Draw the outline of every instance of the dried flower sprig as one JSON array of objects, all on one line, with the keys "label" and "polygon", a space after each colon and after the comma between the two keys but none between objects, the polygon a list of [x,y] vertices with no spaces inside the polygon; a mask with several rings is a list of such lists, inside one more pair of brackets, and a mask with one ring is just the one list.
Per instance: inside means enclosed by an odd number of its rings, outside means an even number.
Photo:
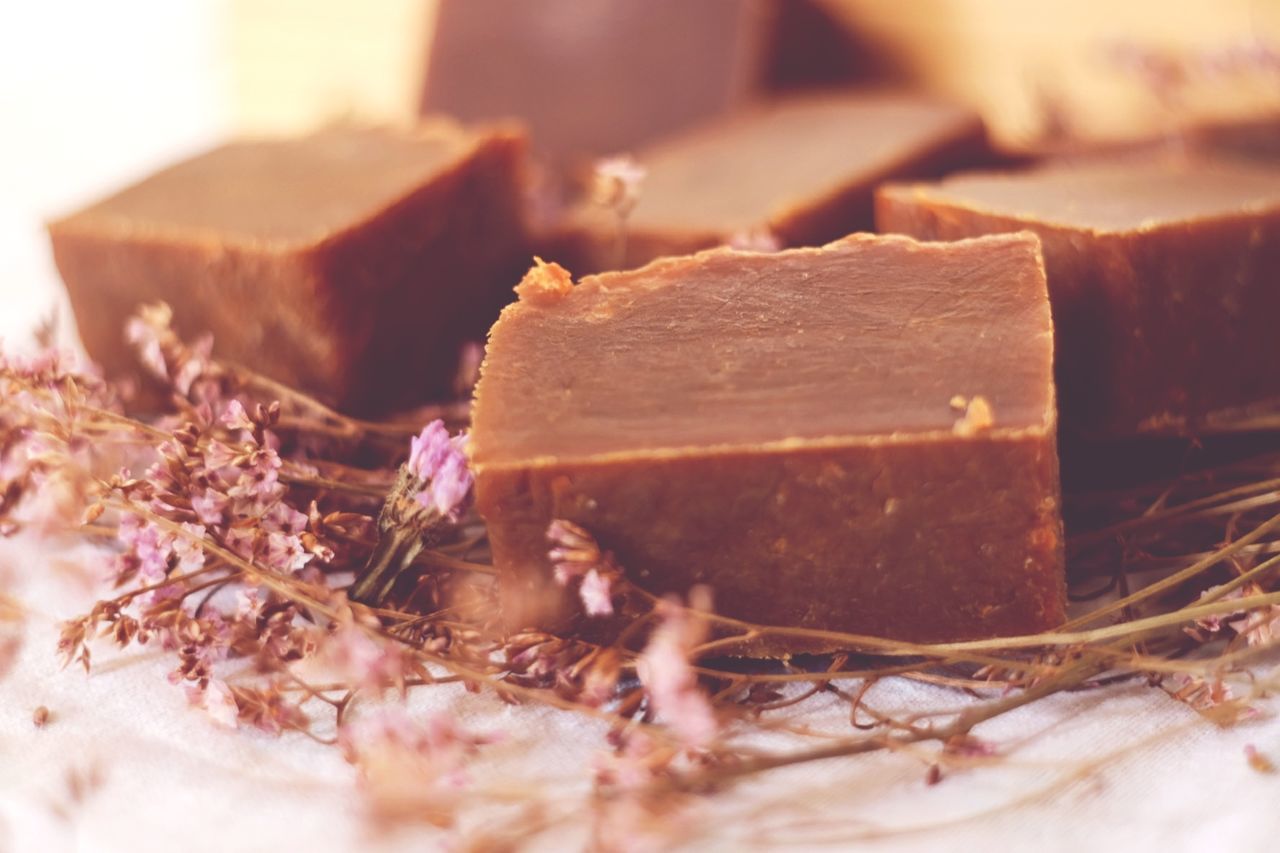
[{"label": "dried flower sprig", "polygon": [[442,421],[436,420],[427,425],[411,442],[410,454],[382,508],[378,521],[380,539],[361,577],[351,589],[351,599],[372,606],[383,604],[403,571],[410,566],[424,548],[433,543],[440,526],[456,520],[469,497],[473,480],[464,452],[468,436],[450,437]]},{"label": "dried flower sprig", "polygon": [[592,171],[589,192],[594,203],[611,211],[616,221],[616,246],[614,267],[624,266],[627,257],[628,219],[641,197],[641,190],[648,170],[627,154],[597,160]]}]

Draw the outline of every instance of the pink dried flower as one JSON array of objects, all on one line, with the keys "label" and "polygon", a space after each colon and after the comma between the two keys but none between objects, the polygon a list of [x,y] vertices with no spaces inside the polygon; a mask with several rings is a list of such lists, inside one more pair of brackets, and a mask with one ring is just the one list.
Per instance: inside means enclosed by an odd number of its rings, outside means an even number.
[{"label": "pink dried flower", "polygon": [[1258,710],[1236,697],[1230,685],[1219,675],[1207,678],[1199,676],[1181,675],[1176,680],[1177,688],[1170,693],[1173,697],[1220,722],[1229,723],[1258,716]]},{"label": "pink dried flower", "polygon": [[269,511],[262,518],[264,525],[287,534],[299,534],[306,530],[308,523],[308,516],[281,501],[273,505]]},{"label": "pink dried flower", "polygon": [[583,578],[579,588],[579,594],[586,612],[589,616],[608,616],[614,613],[612,601],[611,578],[601,573],[593,567]]},{"label": "pink dried flower", "polygon": [[451,438],[442,420],[436,419],[427,424],[418,436],[412,438],[409,458],[406,464],[417,479],[425,482],[431,480],[451,449]]},{"label": "pink dried flower", "polygon": [[602,554],[595,539],[582,527],[563,519],[554,519],[547,528],[547,539],[553,546],[548,553],[548,558],[553,564],[556,582],[565,587],[572,578],[579,577],[586,573],[589,569],[599,565],[602,560]]},{"label": "pink dried flower", "polygon": [[253,560],[257,535],[254,529],[244,527],[231,527],[225,534],[225,544],[235,554],[246,560]]},{"label": "pink dried flower", "polygon": [[1256,771],[1260,773],[1273,774],[1277,769],[1274,763],[1253,744],[1249,743],[1243,747],[1243,751],[1249,766]]},{"label": "pink dried flower", "polygon": [[[657,713],[686,745],[697,748],[707,746],[717,734],[719,726],[709,700],[699,687],[690,660],[693,650],[705,640],[707,629],[705,620],[698,618],[676,601],[668,599],[660,603],[658,610],[662,619],[637,661],[637,672]],[[694,587],[689,596],[694,609],[707,610],[709,606],[709,590],[705,587]]]},{"label": "pink dried flower", "polygon": [[137,316],[132,317],[127,321],[125,331],[127,341],[133,344],[143,365],[157,377],[163,379],[168,379],[168,370],[162,349],[158,324],[168,327],[173,314],[167,305],[160,304],[143,307]]},{"label": "pink dried flower", "polygon": [[464,451],[470,437],[463,435],[451,438],[442,421],[437,419],[426,425],[418,436],[411,439],[411,450],[406,466],[422,486],[415,498],[419,504],[443,517],[455,518],[469,494],[474,481]]},{"label": "pink dried flower", "polygon": [[175,389],[184,396],[189,396],[196,381],[209,372],[213,341],[212,335],[204,335],[199,338],[189,347],[187,360],[175,371],[171,381]]},{"label": "pink dried flower", "polygon": [[454,449],[440,464],[430,482],[417,496],[418,502],[424,506],[433,509],[442,517],[453,517],[469,495],[473,482],[473,475],[465,458],[459,450]]},{"label": "pink dried flower", "polygon": [[267,595],[266,591],[256,586],[245,585],[237,589],[235,596],[236,605],[234,611],[234,617],[239,620],[256,621],[267,601]]},{"label": "pink dried flower", "polygon": [[402,644],[372,634],[360,624],[351,608],[345,608],[329,641],[323,648],[329,662],[347,682],[375,693],[391,687],[403,686],[403,681],[408,673]]},{"label": "pink dried flower", "polygon": [[442,714],[431,715],[420,722],[413,720],[401,706],[386,706],[343,726],[339,733],[339,739],[349,760],[359,768],[365,795],[375,815],[387,819],[417,819],[444,826],[451,824],[460,801],[461,789],[468,783],[465,764],[480,746],[493,742],[494,737],[472,735],[461,730],[450,717]]},{"label": "pink dried flower", "polygon": [[1234,619],[1227,624],[1244,638],[1247,645],[1253,647],[1269,646],[1280,641],[1280,606],[1270,605],[1263,608],[1258,608],[1245,612],[1240,618]]},{"label": "pink dried flower", "polygon": [[252,454],[249,465],[243,468],[237,481],[226,493],[241,506],[241,511],[248,512],[254,509],[265,510],[273,503],[282,497],[283,491],[278,482],[279,472],[282,462],[276,451],[266,448],[260,448]]},{"label": "pink dried flower", "polygon": [[210,679],[204,688],[187,688],[188,699],[192,705],[204,711],[215,724],[227,728],[237,728],[239,718],[239,709],[232,691],[222,680]]},{"label": "pink dried flower", "polygon": [[1201,67],[1211,76],[1249,73],[1280,74],[1280,52],[1273,46],[1260,39],[1255,38],[1204,53],[1200,58]]},{"label": "pink dried flower", "polygon": [[272,531],[267,534],[265,553],[262,558],[268,566],[284,573],[291,573],[301,569],[313,558],[312,554],[306,552],[298,535],[280,533]]},{"label": "pink dried flower", "polygon": [[184,573],[199,570],[204,564],[205,556],[203,542],[207,530],[203,525],[190,523],[182,523],[181,528],[186,535],[175,536],[172,548],[173,553],[177,558],[177,568]]},{"label": "pink dried flower", "polygon": [[554,519],[548,527],[547,538],[553,547],[548,551],[548,559],[552,562],[554,578],[559,585],[568,587],[575,579],[579,581],[578,593],[586,613],[591,616],[607,616],[613,614],[613,584],[621,574],[610,555],[601,551],[595,539],[582,527],[563,519]]},{"label": "pink dried flower", "polygon": [[224,514],[229,506],[230,500],[227,496],[211,489],[206,488],[202,493],[195,495],[191,498],[192,509],[201,523],[212,526],[222,525],[224,518]]},{"label": "pink dried flower", "polygon": [[163,580],[169,571],[169,559],[173,551],[174,537],[161,531],[159,527],[153,523],[138,518],[129,513],[122,517],[117,533],[117,538],[125,547],[127,552],[135,558],[138,573],[145,583],[155,583]]},{"label": "pink dried flower", "polygon": [[598,784],[634,791],[643,789],[655,780],[659,772],[667,766],[672,756],[659,750],[654,739],[641,730],[634,730],[627,733],[616,751],[598,753],[593,763]]},{"label": "pink dried flower", "polygon": [[[1220,633],[1224,624],[1241,636],[1249,646],[1264,646],[1280,641],[1280,606],[1270,605],[1265,607],[1225,614],[1215,614],[1195,619],[1195,628],[1210,636]],[[1256,583],[1247,583],[1221,596],[1218,600],[1229,601],[1264,594],[1265,590]],[[1201,593],[1201,601],[1221,587],[1215,586]]]},{"label": "pink dried flower", "polygon": [[253,431],[254,425],[240,400],[232,399],[228,403],[221,417],[222,422],[228,429]]},{"label": "pink dried flower", "polygon": [[638,163],[629,154],[599,159],[594,166],[591,191],[593,198],[598,204],[615,209],[624,218],[639,200],[643,181],[647,174],[647,169]]},{"label": "pink dried flower", "polygon": [[230,446],[217,440],[209,440],[204,449],[204,466],[211,471],[217,471],[228,468],[234,465],[240,453]]},{"label": "pink dried flower", "polygon": [[960,734],[947,739],[943,746],[944,753],[965,758],[984,758],[998,755],[998,747],[993,743],[969,734]]}]

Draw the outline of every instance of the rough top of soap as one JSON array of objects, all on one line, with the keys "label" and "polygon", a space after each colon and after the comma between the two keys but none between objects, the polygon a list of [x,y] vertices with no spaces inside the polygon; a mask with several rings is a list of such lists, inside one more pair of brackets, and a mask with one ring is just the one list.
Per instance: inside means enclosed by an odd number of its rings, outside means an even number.
[{"label": "rough top of soap", "polygon": [[976,172],[952,176],[936,183],[892,186],[880,190],[887,196],[968,208],[1023,220],[1101,232],[1128,232],[1236,214],[1280,209],[1280,169],[1224,159],[1127,156],[1053,165],[1018,173]]},{"label": "rough top of soap", "polygon": [[[1026,233],[946,243],[920,243],[905,237],[855,235],[827,246],[767,254],[718,249],[687,257],[658,260],[638,270],[594,276],[551,298],[542,290],[507,307],[492,330],[473,412],[473,457],[480,466],[697,449],[896,439],[928,434],[939,439],[1053,429],[1052,330],[1038,239]],[[974,418],[954,406],[957,397],[982,401],[981,429]]]},{"label": "rough top of soap", "polygon": [[774,100],[676,136],[635,156],[647,171],[637,204],[627,219],[631,227],[729,234],[763,224],[792,208],[816,202],[855,183],[880,180],[902,165],[948,142],[983,136],[982,120],[969,110],[913,96],[885,93],[827,93]]},{"label": "rough top of soap", "polygon": [[303,137],[234,141],[167,168],[53,225],[62,228],[120,229],[133,234],[182,235],[213,235],[220,241],[312,242],[363,222],[464,163],[490,135],[466,130],[451,122],[438,121],[410,131],[363,127],[336,127]]}]

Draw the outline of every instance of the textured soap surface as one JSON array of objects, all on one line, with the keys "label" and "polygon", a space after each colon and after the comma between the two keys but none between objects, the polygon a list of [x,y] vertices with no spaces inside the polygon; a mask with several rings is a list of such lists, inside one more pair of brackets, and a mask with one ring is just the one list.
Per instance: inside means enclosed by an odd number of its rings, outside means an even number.
[{"label": "textured soap surface", "polygon": [[554,517],[576,521],[617,554],[632,579],[655,592],[682,592],[695,583],[711,583],[720,612],[758,622],[833,629],[921,640],[984,636],[1044,629],[1061,620],[1063,599],[1051,325],[1038,242],[1027,234],[936,245],[859,235],[819,248],[761,254],[723,249],[655,262],[636,271],[588,277],[572,288],[546,268],[532,270],[492,331],[474,410],[473,448],[479,509],[488,523],[509,625],[571,626],[571,602],[550,580],[545,530]]},{"label": "textured soap surface", "polygon": [[447,389],[461,340],[482,334],[504,301],[525,240],[521,208],[524,136],[505,129],[472,131],[442,121],[411,131],[339,127],[306,137],[231,143],[176,165],[50,225],[53,248],[88,352],[114,374],[136,366],[123,340],[123,323],[139,304],[163,299],[173,307],[176,326],[185,335],[211,331],[219,354],[306,389],[344,407],[364,410],[420,401]]},{"label": "textured soap surface", "polygon": [[1231,419],[1231,412],[1270,404],[1280,397],[1280,375],[1272,367],[1280,357],[1280,339],[1271,328],[1280,311],[1277,271],[1280,260],[1280,169],[1214,159],[1170,160],[1152,154],[1057,165],[1018,174],[977,173],[952,177],[936,183],[882,187],[876,200],[879,229],[939,241],[1021,230],[1034,230],[1042,240],[1058,339],[1058,374],[1063,425],[1072,431],[1092,435],[1130,435],[1141,432],[1200,432]]},{"label": "textured soap surface", "polygon": [[680,254],[767,234],[783,246],[819,245],[859,230],[870,230],[873,219],[872,191],[878,182],[895,177],[929,177],[974,164],[988,156],[983,127],[977,116],[963,109],[921,98],[887,93],[828,93],[774,99],[727,119],[710,122],[635,153],[635,158],[646,170],[635,207],[627,215],[625,255],[617,251],[617,224],[608,212],[586,203],[573,215],[565,255],[593,270],[634,267],[660,256]]}]

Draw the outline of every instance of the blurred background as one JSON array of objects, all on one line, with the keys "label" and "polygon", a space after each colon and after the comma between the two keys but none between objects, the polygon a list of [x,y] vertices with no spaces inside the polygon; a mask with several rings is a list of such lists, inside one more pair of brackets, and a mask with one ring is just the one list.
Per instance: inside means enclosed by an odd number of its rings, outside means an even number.
[{"label": "blurred background", "polygon": [[406,123],[425,111],[447,111],[472,120],[523,113],[545,160],[558,166],[631,147],[766,93],[818,85],[896,85],[927,91],[978,107],[1001,147],[1032,152],[1150,138],[1218,124],[1280,149],[1280,0],[912,0],[251,0],[117,0],[111,3],[48,0],[9,7],[0,36],[0,296],[0,335],[17,342],[58,297],[42,222],[229,135],[294,132],[345,119]]}]

